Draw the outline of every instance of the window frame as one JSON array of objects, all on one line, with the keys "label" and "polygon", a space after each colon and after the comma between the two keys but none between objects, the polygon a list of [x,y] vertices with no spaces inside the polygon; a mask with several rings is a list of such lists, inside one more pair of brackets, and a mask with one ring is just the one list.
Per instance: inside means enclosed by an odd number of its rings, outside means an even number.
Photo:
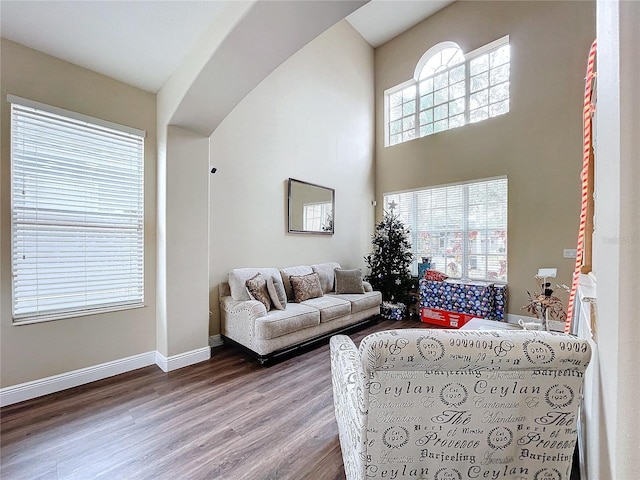
[{"label": "window frame", "polygon": [[[412,78],[400,84],[385,90],[383,94],[384,122],[384,148],[394,146],[412,140],[474,123],[501,115],[488,116],[474,122],[470,121],[470,99],[471,95],[470,62],[476,58],[510,44],[510,38],[508,34],[466,54],[463,53],[464,61],[447,68],[428,77],[420,78],[421,73],[429,59],[444,49],[454,47],[460,48],[455,42],[447,41],[442,42],[432,47],[425,52],[417,63]],[[420,83],[430,78],[459,67],[464,64],[464,86],[465,90],[464,99],[464,122],[460,125],[449,127],[443,130],[433,131],[420,136]],[[391,95],[412,87],[415,91],[413,119],[413,137],[395,143],[391,143],[390,99]],[[448,100],[441,105],[449,104],[451,100]],[[510,85],[510,74],[506,83]],[[508,100],[510,107],[510,87]],[[435,119],[431,122],[435,127]],[[511,61],[510,58],[508,63],[510,67]],[[488,108],[491,103],[486,103]],[[451,117],[448,113],[447,120]],[[435,110],[435,104],[431,109]],[[508,110],[501,114],[507,114]]]},{"label": "window frame", "polygon": [[[486,281],[499,284],[507,284],[508,280],[508,176],[500,176],[461,182],[431,186],[408,190],[383,193],[383,203],[386,210],[388,202],[395,202],[395,209],[401,209],[396,198],[388,198],[406,194],[416,195],[422,192],[461,187],[463,189],[461,241],[462,245],[460,254],[462,270],[459,275],[452,275],[446,271],[442,271],[454,279],[469,279],[473,281]],[[504,230],[505,234],[504,271],[504,278],[489,278],[487,270],[484,277],[469,277],[470,258],[476,256],[486,257],[487,261],[491,256],[499,256],[488,251],[484,253],[471,253],[469,246],[469,233],[473,231],[488,231],[496,229],[485,225],[481,228],[469,226],[469,202],[468,191],[470,186],[493,182],[502,180],[506,181],[506,196],[503,204],[505,209],[505,223]],[[425,254],[418,252],[418,235],[426,230],[418,230],[418,221],[420,206],[414,203],[411,210],[408,214],[398,211],[394,211],[409,227],[411,239],[411,249],[414,256],[411,268],[413,275],[417,275],[418,270],[417,265],[418,259]],[[438,233],[454,234],[456,229],[438,230]],[[443,247],[448,239],[442,237],[440,241]],[[493,202],[484,201],[483,205],[487,205]]]},{"label": "window frame", "polygon": [[[11,254],[10,262],[12,275],[11,286],[12,325],[23,325],[145,307],[145,285],[145,190],[144,186],[145,166],[145,131],[8,94],[6,98],[10,106],[10,119],[11,123],[10,146]],[[130,287],[135,285],[135,294],[114,296],[100,302],[94,300],[102,295],[93,293],[95,299],[80,306],[61,301],[48,308],[39,305],[31,308],[19,307],[18,302],[24,302],[25,294],[20,295],[15,291],[26,266],[18,261],[18,237],[25,241],[34,237],[24,233],[27,225],[39,232],[43,232],[43,224],[58,231],[71,228],[89,237],[93,227],[105,229],[112,228],[120,234],[134,232],[135,245],[129,249],[128,255],[136,259],[131,263],[139,266],[135,274],[130,274],[125,283]],[[85,144],[95,146],[97,140],[125,145],[125,158],[135,160],[134,173],[129,169],[126,173],[136,186],[133,200],[117,204],[114,209],[136,205],[136,209],[124,215],[106,215],[107,220],[97,221],[110,209],[100,205],[101,201],[97,193],[93,197],[96,206],[92,209],[85,205],[72,209],[73,204],[79,205],[76,187],[84,181],[77,179],[59,183],[65,174],[69,178],[66,168],[77,168],[79,162],[78,157],[86,154],[65,156],[62,149],[83,143],[66,143],[62,139],[57,145],[42,140],[41,134],[58,131],[60,140],[65,134],[77,132]],[[15,182],[20,179],[40,182],[44,171],[36,163],[30,175],[18,171],[30,164],[24,152],[16,153],[17,144],[28,139],[23,131],[16,133],[17,122],[37,121],[44,123],[43,131],[38,133],[38,127],[27,127],[26,134],[36,139],[30,148],[54,147],[54,153],[38,155],[37,162],[48,163],[52,179],[47,186],[33,187],[32,191],[42,196],[58,185],[66,187],[68,194],[61,198],[59,214],[49,209],[47,224],[37,220],[38,212],[45,207],[37,200],[16,196]],[[57,251],[52,269],[48,271],[82,282],[79,288],[87,291],[88,280],[81,277],[92,271],[85,262],[82,266],[82,274],[63,273],[65,262]],[[85,240],[84,248],[94,253],[89,262],[97,260],[95,253],[101,250],[97,240]],[[65,243],[59,242],[60,235],[51,234],[49,245],[56,247]],[[121,183],[105,178],[102,184],[111,187]],[[43,293],[29,293],[36,303],[41,301]],[[102,234],[102,242],[115,242],[114,237]],[[109,164],[100,156],[94,158],[101,167]],[[72,252],[78,233],[69,239]],[[122,171],[112,168],[107,172],[122,176]],[[68,291],[58,290],[53,296],[63,297]],[[21,248],[41,248],[38,239],[34,246]],[[56,163],[55,152],[63,155],[58,155],[62,163]],[[116,199],[117,191],[106,198]],[[117,257],[110,256],[106,261],[112,261]],[[28,220],[29,212],[36,217]],[[116,221],[121,227],[112,227]],[[28,280],[29,285],[33,285],[34,280]],[[36,255],[34,266],[39,262]],[[49,197],[57,201],[59,197]],[[77,219],[84,216],[83,222]],[[38,270],[36,276],[42,275]],[[133,247],[136,253],[131,253]]]}]

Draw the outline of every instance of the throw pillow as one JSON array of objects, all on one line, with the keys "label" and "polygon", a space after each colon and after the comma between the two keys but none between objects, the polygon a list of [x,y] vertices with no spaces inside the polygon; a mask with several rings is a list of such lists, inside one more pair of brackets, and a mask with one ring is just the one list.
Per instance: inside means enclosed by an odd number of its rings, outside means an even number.
[{"label": "throw pillow", "polygon": [[285,290],[284,285],[280,282],[276,281],[272,276],[267,279],[267,289],[272,302],[275,309],[282,310],[286,310],[287,299]]},{"label": "throw pillow", "polygon": [[426,280],[437,281],[443,281],[447,279],[448,277],[447,275],[441,272],[435,270],[429,269],[428,268],[425,272],[424,277]]},{"label": "throw pillow", "polygon": [[333,281],[326,272],[318,271],[313,271],[318,275],[321,286],[323,293],[329,293],[334,290],[333,289]]},{"label": "throw pillow", "polygon": [[290,276],[294,275],[299,276],[305,275],[313,273],[313,269],[309,266],[297,266],[293,267],[288,267],[280,270],[280,274],[284,285],[288,301],[294,302],[295,300],[290,280]]},{"label": "throw pillow", "polygon": [[296,276],[289,276],[294,296],[294,301],[299,303],[306,300],[323,296],[323,293],[319,277],[317,273],[306,274],[308,275]]},{"label": "throw pillow", "polygon": [[341,268],[340,264],[336,262],[326,262],[328,263],[317,264],[311,265],[313,272],[318,273],[323,291],[324,294],[331,293],[334,289],[334,279],[335,275],[334,272],[335,268]]},{"label": "throw pillow", "polygon": [[266,282],[261,274],[258,273],[246,281],[246,286],[251,299],[259,301],[264,304],[267,311],[271,310],[271,301],[268,290]]},{"label": "throw pillow", "polygon": [[364,294],[364,289],[362,277],[362,271],[360,268],[356,269],[346,270],[335,268],[335,292],[338,294]]}]

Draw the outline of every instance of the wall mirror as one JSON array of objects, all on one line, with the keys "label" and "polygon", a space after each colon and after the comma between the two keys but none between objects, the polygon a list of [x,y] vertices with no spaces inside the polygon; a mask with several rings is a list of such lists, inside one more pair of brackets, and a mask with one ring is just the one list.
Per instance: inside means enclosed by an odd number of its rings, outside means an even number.
[{"label": "wall mirror", "polygon": [[334,234],[334,217],[335,197],[333,189],[302,181],[289,178],[288,183],[288,233]]}]

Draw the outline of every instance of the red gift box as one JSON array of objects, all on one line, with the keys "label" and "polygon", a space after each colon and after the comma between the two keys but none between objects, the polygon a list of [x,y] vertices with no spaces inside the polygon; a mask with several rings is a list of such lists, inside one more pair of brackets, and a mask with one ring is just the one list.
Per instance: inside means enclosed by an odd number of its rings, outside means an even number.
[{"label": "red gift box", "polygon": [[421,318],[422,322],[433,324],[449,328],[459,328],[471,320],[474,316],[468,314],[437,309],[422,307]]}]

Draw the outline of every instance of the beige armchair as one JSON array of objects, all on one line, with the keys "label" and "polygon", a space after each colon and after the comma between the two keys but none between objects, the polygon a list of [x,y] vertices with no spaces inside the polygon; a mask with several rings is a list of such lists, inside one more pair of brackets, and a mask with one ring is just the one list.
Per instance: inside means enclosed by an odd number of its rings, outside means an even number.
[{"label": "beige armchair", "polygon": [[340,334],[331,338],[331,363],[335,411],[347,480],[372,479],[415,479],[448,480],[477,479],[560,480],[569,479],[577,432],[578,407],[581,401],[584,372],[590,360],[591,350],[587,342],[565,334],[531,331],[473,331],[426,329],[411,329],[380,332],[364,337],[358,350],[349,337]]}]

